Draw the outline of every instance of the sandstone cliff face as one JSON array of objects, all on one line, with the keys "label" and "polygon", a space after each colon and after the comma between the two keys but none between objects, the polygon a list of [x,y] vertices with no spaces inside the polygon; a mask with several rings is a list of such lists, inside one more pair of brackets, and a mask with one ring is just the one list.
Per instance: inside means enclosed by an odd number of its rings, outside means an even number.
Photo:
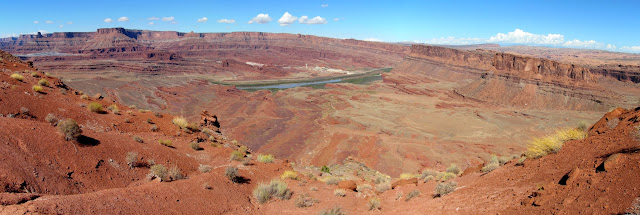
[{"label": "sandstone cliff face", "polygon": [[520,77],[552,77],[567,78],[576,81],[591,81],[593,78],[589,69],[576,65],[562,63],[546,59],[522,56],[506,53],[499,53],[481,50],[467,51],[435,46],[413,45],[411,48],[411,56],[432,60],[459,66],[470,67],[501,73],[510,73]]}]

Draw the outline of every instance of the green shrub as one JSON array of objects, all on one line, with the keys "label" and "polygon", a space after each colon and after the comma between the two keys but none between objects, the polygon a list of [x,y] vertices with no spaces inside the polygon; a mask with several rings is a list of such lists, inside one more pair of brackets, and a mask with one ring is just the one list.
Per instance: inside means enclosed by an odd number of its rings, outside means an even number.
[{"label": "green shrub", "polygon": [[446,170],[446,172],[456,174],[454,175],[459,175],[461,172],[460,166],[459,168],[456,164],[451,164]]},{"label": "green shrub", "polygon": [[237,183],[239,178],[238,177],[237,173],[239,168],[230,166],[226,168],[225,173],[225,177],[226,177],[231,181],[234,183]]},{"label": "green shrub", "polygon": [[337,196],[342,197],[346,196],[346,194],[347,190],[343,189],[335,189],[334,191],[334,195]]},{"label": "green shrub", "polygon": [[314,204],[318,202],[318,200],[316,200],[310,197],[309,194],[305,193],[301,195],[300,195],[295,199],[294,204],[296,207],[300,208],[304,208],[313,206]]},{"label": "green shrub", "polygon": [[240,151],[235,150],[237,151],[232,151],[230,156],[230,160],[241,161],[244,157],[244,153]]},{"label": "green shrub", "polygon": [[10,76],[13,80],[14,79],[20,81],[21,81],[25,78],[23,76],[17,73],[15,73]]},{"label": "green shrub", "polygon": [[414,190],[412,191],[408,194],[407,195],[405,198],[405,201],[409,201],[411,199],[420,195],[420,191],[418,190]]},{"label": "green shrub", "polygon": [[145,142],[144,141],[143,138],[142,138],[138,136],[133,136],[132,139],[133,137],[134,141],[141,143]]},{"label": "green shrub", "polygon": [[291,198],[292,192],[288,189],[288,185],[284,182],[276,179],[277,180],[272,180],[269,184],[261,183],[253,190],[253,194],[256,199],[262,204],[267,202],[274,197],[279,198],[283,200]]},{"label": "green shrub", "polygon": [[184,179],[184,177],[180,170],[177,166],[174,166],[168,170],[168,174],[170,181],[175,181],[177,180]]},{"label": "green shrub", "polygon": [[89,104],[88,105],[87,107],[89,111],[97,113],[102,113],[104,112],[102,104],[101,104],[97,102],[93,102]]},{"label": "green shrub", "polygon": [[66,140],[69,141],[75,140],[81,135],[82,131],[75,120],[71,119],[67,119],[60,121],[57,126],[59,131],[64,135]]},{"label": "green shrub", "polygon": [[269,154],[260,154],[257,156],[257,160],[260,162],[265,163],[273,163],[274,159],[274,156]]},{"label": "green shrub", "polygon": [[195,142],[190,142],[189,146],[194,150],[198,151],[199,150],[201,149],[199,143]]},{"label": "green shrub", "polygon": [[210,167],[212,166],[207,165],[203,165],[201,163],[198,169],[201,173],[205,173],[210,172],[212,168]]},{"label": "green shrub", "polygon": [[298,178],[297,173],[294,171],[290,170],[286,170],[281,176],[282,179],[288,179],[297,180]]},{"label": "green shrub", "polygon": [[457,185],[457,183],[455,182],[450,182],[448,183],[441,183],[437,184],[437,185],[434,192],[435,193],[435,197],[440,197],[448,194],[454,191]]},{"label": "green shrub", "polygon": [[335,208],[330,209],[319,212],[319,215],[345,215],[347,214],[341,211],[343,210],[339,207],[335,207]]},{"label": "green shrub", "polygon": [[150,169],[150,172],[152,176],[161,179],[161,181],[166,181],[168,172],[167,168],[162,165],[158,164],[159,165],[152,165]]},{"label": "green shrub", "polygon": [[33,87],[32,85],[32,90],[36,92],[40,93],[44,92],[44,88],[42,86],[34,85]]},{"label": "green shrub", "polygon": [[128,165],[132,168],[136,166],[137,165],[138,157],[138,153],[136,152],[127,152],[126,157],[125,155],[125,160],[127,164]]},{"label": "green shrub", "polygon": [[55,116],[54,114],[50,113],[45,117],[45,121],[46,121],[53,124],[57,122],[58,120]]},{"label": "green shrub", "polygon": [[321,172],[329,173],[330,175],[330,171],[329,167],[328,167],[325,165],[323,165],[320,170],[321,170]]},{"label": "green shrub", "polygon": [[45,79],[41,79],[38,81],[38,85],[42,86],[47,87],[49,86],[49,82]]},{"label": "green shrub", "polygon": [[388,190],[391,189],[391,184],[387,182],[382,183],[378,184],[375,187],[376,191],[380,193],[383,193]]},{"label": "green shrub", "polygon": [[164,140],[160,139],[159,142],[160,144],[164,146],[171,147],[172,145],[172,141],[170,140]]},{"label": "green shrub", "polygon": [[486,164],[485,165],[481,170],[482,172],[487,173],[492,171],[498,168],[500,164],[499,165],[499,161],[497,157],[498,156],[493,155],[491,157],[491,161]]},{"label": "green shrub", "polygon": [[566,141],[583,139],[587,137],[587,133],[579,129],[561,129],[556,131],[556,133],[540,138],[534,138],[529,144],[525,153],[528,158],[538,158],[546,155],[550,153],[555,153],[559,151],[562,147],[564,142]]},{"label": "green shrub", "polygon": [[374,198],[369,199],[367,203],[367,206],[368,210],[379,210],[381,209],[380,204],[380,200],[376,197],[372,197]]}]

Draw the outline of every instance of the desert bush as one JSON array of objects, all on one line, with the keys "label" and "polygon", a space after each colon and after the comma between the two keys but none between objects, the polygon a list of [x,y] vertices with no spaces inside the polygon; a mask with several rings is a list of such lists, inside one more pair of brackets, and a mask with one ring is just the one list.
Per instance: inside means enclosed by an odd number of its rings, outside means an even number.
[{"label": "desert bush", "polygon": [[119,108],[116,104],[111,104],[113,105],[110,105],[106,108],[111,111],[113,112],[111,113],[118,114],[120,113]]},{"label": "desert bush", "polygon": [[124,121],[126,123],[131,123],[131,119],[129,118],[125,118]]},{"label": "desert bush", "polygon": [[367,206],[368,210],[379,210],[381,209],[380,204],[380,200],[376,197],[372,197],[374,198],[369,199],[367,203]]},{"label": "desert bush", "polygon": [[197,142],[190,142],[189,146],[191,147],[189,148],[193,148],[192,149],[197,151],[201,149],[199,143]]},{"label": "desert bush", "polygon": [[577,129],[581,131],[586,133],[588,130],[588,126],[586,122],[582,121],[578,123]]},{"label": "desert bush", "polygon": [[88,105],[87,107],[89,111],[97,113],[102,113],[104,112],[102,104],[101,104],[97,102],[93,102],[89,104]]},{"label": "desert bush", "polygon": [[125,158],[126,163],[132,168],[136,166],[138,159],[138,153],[136,152],[127,152]]},{"label": "desert bush", "polygon": [[269,184],[261,183],[253,190],[253,194],[256,199],[262,204],[267,202],[274,197],[285,200],[286,199],[290,199],[292,192],[288,189],[288,185],[284,182],[276,179],[277,180],[272,180]]},{"label": "desert bush", "polygon": [[157,113],[154,113],[155,116],[159,118],[162,118],[163,117],[162,114],[155,112]]},{"label": "desert bush", "polygon": [[297,180],[298,178],[297,173],[294,171],[290,170],[286,170],[281,176],[281,179],[288,179]]},{"label": "desert bush", "polygon": [[172,123],[182,129],[183,128],[188,128],[186,127],[190,124],[189,123],[184,117],[175,117],[172,121]]},{"label": "desert bush", "polygon": [[395,200],[400,200],[402,198],[403,194],[403,192],[401,191],[397,191],[396,194]]},{"label": "desert bush", "polygon": [[64,135],[66,140],[68,141],[75,140],[81,135],[82,131],[75,120],[71,119],[67,119],[60,121],[57,126],[59,131]]},{"label": "desert bush", "polygon": [[374,181],[375,184],[378,184],[385,183],[389,181],[390,180],[386,178],[381,176],[378,176]]},{"label": "desert bush", "polygon": [[36,78],[41,76],[36,72],[32,72],[31,75],[32,77],[36,77]]},{"label": "desert bush", "polygon": [[204,173],[210,172],[212,168],[210,167],[212,166],[200,164],[199,169],[198,167],[199,172]]},{"label": "desert bush", "polygon": [[435,189],[434,194],[435,192],[435,197],[440,197],[448,194],[454,191],[457,185],[457,183],[455,182],[451,182],[447,183],[438,183]]},{"label": "desert bush", "polygon": [[87,95],[83,95],[85,94],[81,95],[81,97],[80,98],[85,100],[89,100],[89,96]]},{"label": "desert bush", "polygon": [[341,181],[340,178],[334,177],[330,177],[326,180],[326,184],[329,185],[336,185]]},{"label": "desert bush", "polygon": [[38,85],[42,86],[47,87],[49,86],[49,82],[45,79],[41,79],[37,82],[38,84]]},{"label": "desert bush", "polygon": [[435,177],[439,172],[435,170],[430,169],[427,169],[423,170],[421,175],[420,178],[421,179],[425,180],[428,176],[432,176]]},{"label": "desert bush", "polygon": [[168,172],[167,168],[162,165],[158,164],[159,165],[152,165],[150,168],[150,172],[153,177],[156,177],[162,180],[163,181],[167,180],[167,176]]},{"label": "desert bush", "polygon": [[375,190],[380,193],[382,193],[390,189],[391,189],[391,184],[387,182],[382,183],[378,184],[375,186]]},{"label": "desert bush", "polygon": [[230,166],[226,168],[225,173],[225,177],[226,177],[231,181],[234,183],[237,183],[238,181],[238,177],[237,173],[239,168]]},{"label": "desert bush", "polygon": [[635,215],[640,215],[640,197],[637,197],[632,203],[631,207],[626,210],[628,211],[624,214]]},{"label": "desert bush", "polygon": [[504,165],[511,160],[511,158],[504,156],[500,156],[502,157],[498,157],[498,162],[500,166],[503,166]]},{"label": "desert bush", "polygon": [[230,160],[241,161],[244,157],[244,153],[236,150],[234,151],[232,151],[230,156]]},{"label": "desert bush", "polygon": [[30,110],[29,109],[25,107],[21,107],[20,109],[20,113],[27,115],[29,114]]},{"label": "desert bush", "polygon": [[358,187],[356,188],[357,192],[361,193],[364,192],[369,191],[373,189],[371,185],[369,184],[361,184],[356,186]]},{"label": "desert bush", "polygon": [[534,138],[529,144],[524,154],[529,158],[537,158],[541,157],[550,153],[555,153],[559,151],[562,147],[563,143],[566,141],[583,139],[587,137],[587,133],[578,129],[561,129],[556,131],[556,133],[540,138]]},{"label": "desert bush", "polygon": [[341,211],[343,210],[339,207],[334,207],[334,208],[326,210],[324,210],[318,213],[318,215],[345,215],[347,214]]},{"label": "desert bush", "polygon": [[33,85],[32,88],[33,91],[40,93],[44,92],[44,88],[41,86],[37,85]]},{"label": "desert bush", "polygon": [[154,126],[151,126],[150,130],[153,132],[157,132],[159,129],[156,125],[152,125]]},{"label": "desert bush", "polygon": [[420,191],[418,190],[414,190],[407,194],[406,198],[405,196],[405,201],[408,201],[415,197],[419,196],[420,195]]},{"label": "desert bush", "polygon": [[318,200],[316,200],[310,197],[309,194],[305,193],[301,195],[300,195],[295,199],[294,204],[296,207],[300,208],[304,208],[313,206],[314,204],[318,202]]},{"label": "desert bush", "polygon": [[45,72],[45,76],[50,77],[52,76],[52,74],[48,72]]},{"label": "desert bush", "polygon": [[329,167],[328,167],[325,165],[323,165],[320,170],[321,170],[321,172],[329,173],[330,175],[330,171]]},{"label": "desert bush", "polygon": [[23,76],[17,73],[15,73],[10,76],[13,80],[14,79],[20,81],[21,81],[25,78]]},{"label": "desert bush", "polygon": [[139,143],[144,143],[144,142],[143,138],[142,138],[138,136],[134,136],[131,138],[135,139],[133,140]]},{"label": "desert bush", "polygon": [[46,121],[53,124],[54,123],[58,121],[58,120],[54,114],[50,113],[45,117],[45,121]]},{"label": "desert bush", "polygon": [[499,165],[499,161],[496,155],[491,155],[491,161],[485,164],[485,165],[481,170],[482,172],[487,173],[492,171],[498,168],[500,164]]},{"label": "desert bush", "polygon": [[420,176],[418,174],[408,173],[401,173],[399,177],[401,179],[407,179],[416,178]]},{"label": "desert bush", "polygon": [[172,145],[172,141],[168,140],[164,140],[160,139],[159,142],[160,144],[164,146],[171,147]]},{"label": "desert bush", "polygon": [[334,191],[334,195],[337,196],[342,197],[346,196],[346,194],[347,190],[343,189],[335,189]]},{"label": "desert bush", "polygon": [[434,177],[436,176],[430,175],[426,177],[425,176],[424,181],[425,183],[429,181],[437,179]]},{"label": "desert bush", "polygon": [[168,176],[170,181],[174,181],[182,179],[184,179],[184,177],[180,170],[177,166],[172,166],[168,171]]},{"label": "desert bush", "polygon": [[435,178],[436,180],[443,181],[447,181],[456,178],[456,175],[452,173],[448,172],[440,172]]},{"label": "desert bush", "polygon": [[459,175],[461,172],[460,166],[459,168],[456,164],[451,164],[446,170],[446,172],[456,174],[454,175]]},{"label": "desert bush", "polygon": [[257,160],[260,162],[265,163],[273,163],[274,159],[274,156],[270,154],[260,154],[257,156]]},{"label": "desert bush", "polygon": [[522,165],[527,158],[526,156],[521,156],[523,157],[520,157],[517,163],[517,165]]}]

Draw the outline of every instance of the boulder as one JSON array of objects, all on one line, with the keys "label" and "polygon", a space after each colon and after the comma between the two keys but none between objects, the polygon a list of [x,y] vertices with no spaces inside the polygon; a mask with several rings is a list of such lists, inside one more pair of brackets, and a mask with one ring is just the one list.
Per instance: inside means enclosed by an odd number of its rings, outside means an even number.
[{"label": "boulder", "polygon": [[341,189],[356,191],[357,187],[357,183],[353,180],[343,180],[345,181],[341,181],[338,183],[338,187]]},{"label": "boulder", "polygon": [[605,171],[609,171],[613,169],[617,166],[618,166],[620,162],[622,159],[623,155],[619,153],[615,153],[617,154],[610,155],[599,167],[597,167],[596,171],[599,172]]},{"label": "boulder", "polygon": [[581,172],[580,168],[574,167],[571,171],[564,175],[559,182],[560,185],[565,185],[572,184],[580,174]]},{"label": "boulder", "polygon": [[394,189],[398,186],[408,185],[412,184],[416,186],[418,185],[418,179],[416,178],[411,178],[409,179],[401,179],[396,181],[392,183],[392,189]]}]

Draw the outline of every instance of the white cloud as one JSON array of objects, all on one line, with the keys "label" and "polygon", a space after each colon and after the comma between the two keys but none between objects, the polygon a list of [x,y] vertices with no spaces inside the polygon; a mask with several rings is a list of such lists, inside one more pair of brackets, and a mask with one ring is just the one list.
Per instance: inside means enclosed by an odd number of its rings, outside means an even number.
[{"label": "white cloud", "polygon": [[603,46],[604,45],[593,40],[586,41],[582,41],[575,39],[573,40],[572,40],[565,42],[565,43],[561,45],[566,47],[583,48],[602,48]]},{"label": "white cloud", "polygon": [[13,33],[11,34],[4,34],[0,35],[0,38],[4,38],[17,37],[20,35]]},{"label": "white cloud", "polygon": [[249,24],[257,23],[258,24],[265,24],[271,21],[273,19],[267,14],[258,14],[257,16],[251,19],[248,23]]},{"label": "white cloud", "polygon": [[[466,38],[446,37],[442,37],[440,38],[434,38],[430,40],[424,41],[424,43],[432,44],[436,44],[457,45],[464,45],[475,44],[484,43],[488,41],[486,39],[476,38]],[[423,42],[415,41],[416,42],[422,43]]]},{"label": "white cloud", "polygon": [[322,4],[321,7],[325,8],[329,6],[328,4]]},{"label": "white cloud", "polygon": [[63,28],[65,26],[63,25],[59,25],[58,28]]},{"label": "white cloud", "polygon": [[179,22],[173,21],[169,24],[177,24]]},{"label": "white cloud", "polygon": [[55,23],[52,21],[49,20],[45,21],[45,23],[50,24]]},{"label": "white cloud", "polygon": [[293,16],[287,12],[284,13],[282,17],[278,20],[278,22],[280,25],[281,26],[287,26],[295,22],[298,18],[294,16]]},{"label": "white cloud", "polygon": [[362,40],[365,40],[363,41],[378,42],[382,42],[384,41],[376,38],[366,38]]},{"label": "white cloud", "polygon": [[107,23],[111,23],[114,21],[110,18],[107,18],[103,20],[105,21],[103,22]]},{"label": "white cloud", "polygon": [[120,17],[120,19],[119,17],[117,21],[122,22],[127,21],[130,19],[127,17]]},{"label": "white cloud", "polygon": [[66,23],[69,25],[74,24],[72,23],[74,22],[70,21]]},{"label": "white cloud", "polygon": [[157,20],[160,20],[160,18],[153,16],[155,17],[151,17],[147,19],[150,21]]},{"label": "white cloud", "polygon": [[491,37],[487,42],[507,43],[520,44],[525,44],[548,45],[561,45],[564,41],[564,36],[559,34],[555,34],[541,35],[533,34],[516,28],[513,32],[509,32],[506,34],[502,33],[498,33],[497,35]]},{"label": "white cloud", "polygon": [[156,23],[152,22],[149,22],[148,25],[154,25]]},{"label": "white cloud", "polygon": [[37,24],[39,23],[39,21],[35,21],[32,23]]},{"label": "white cloud", "polygon": [[299,23],[306,24],[325,24],[327,23],[326,19],[319,16],[317,16],[309,20],[307,16],[303,16],[299,18]]},{"label": "white cloud", "polygon": [[620,48],[620,50],[628,52],[640,52],[640,46],[624,46]]},{"label": "white cloud", "polygon": [[617,49],[616,48],[616,46],[611,44],[607,44],[606,47],[606,49],[613,50]]},{"label": "white cloud", "polygon": [[342,19],[338,18],[334,18],[333,21],[340,21]]},{"label": "white cloud", "polygon": [[233,19],[228,20],[230,19],[221,19],[216,22],[220,23],[224,23],[229,24],[235,23],[235,20]]},{"label": "white cloud", "polygon": [[175,20],[175,17],[162,17],[161,20],[167,22]]},{"label": "white cloud", "polygon": [[197,22],[204,23],[205,23],[209,20],[208,19],[207,17],[203,17],[199,19],[198,18]]}]

